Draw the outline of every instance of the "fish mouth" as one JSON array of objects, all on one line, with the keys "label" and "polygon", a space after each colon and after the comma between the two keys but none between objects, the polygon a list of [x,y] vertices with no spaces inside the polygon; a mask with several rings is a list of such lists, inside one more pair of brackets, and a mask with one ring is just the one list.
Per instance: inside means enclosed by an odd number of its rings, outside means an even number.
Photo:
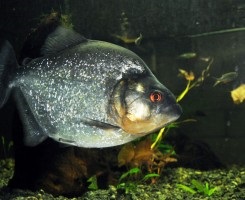
[{"label": "fish mouth", "polygon": [[174,104],[166,107],[161,110],[162,113],[166,113],[165,115],[170,118],[173,118],[173,121],[177,119],[181,116],[182,112],[183,112],[181,106],[177,103]]},{"label": "fish mouth", "polygon": [[176,103],[176,104],[169,106],[163,109],[163,113],[168,113],[166,114],[161,115],[164,116],[161,125],[160,125],[151,132],[153,132],[167,126],[178,119],[181,115],[182,113],[182,109],[180,105]]},{"label": "fish mouth", "polygon": [[170,109],[171,111],[172,109],[174,116],[178,117],[175,119],[178,119],[180,117],[183,112],[182,108],[181,107],[177,102],[175,105],[174,103],[173,107],[172,105]]}]

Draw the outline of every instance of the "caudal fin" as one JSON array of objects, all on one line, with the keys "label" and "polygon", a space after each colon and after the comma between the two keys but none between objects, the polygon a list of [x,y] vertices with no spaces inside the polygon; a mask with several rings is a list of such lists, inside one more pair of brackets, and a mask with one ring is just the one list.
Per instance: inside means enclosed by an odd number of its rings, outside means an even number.
[{"label": "caudal fin", "polygon": [[18,65],[16,60],[14,51],[10,43],[6,40],[0,40],[0,108],[4,105],[8,98],[10,92],[9,83],[13,75],[15,70]]}]

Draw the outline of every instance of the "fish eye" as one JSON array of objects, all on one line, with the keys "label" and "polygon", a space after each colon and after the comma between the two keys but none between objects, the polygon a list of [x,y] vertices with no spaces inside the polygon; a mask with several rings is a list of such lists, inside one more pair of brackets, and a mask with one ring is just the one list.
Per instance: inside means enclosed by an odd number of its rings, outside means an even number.
[{"label": "fish eye", "polygon": [[157,102],[161,101],[163,97],[161,92],[157,91],[155,91],[150,94],[150,98],[151,102]]}]

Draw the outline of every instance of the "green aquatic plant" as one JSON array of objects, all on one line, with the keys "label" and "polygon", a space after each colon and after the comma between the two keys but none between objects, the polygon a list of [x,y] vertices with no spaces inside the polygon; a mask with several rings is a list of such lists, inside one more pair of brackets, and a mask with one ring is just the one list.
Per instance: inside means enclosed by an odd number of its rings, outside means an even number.
[{"label": "green aquatic plant", "polygon": [[120,176],[118,186],[117,184],[117,189],[124,190],[125,193],[127,194],[136,189],[137,185],[140,183],[145,182],[152,179],[153,178],[159,177],[161,175],[153,173],[149,173],[143,176],[143,178],[138,178],[136,177],[142,176],[142,172],[140,168],[136,167],[135,168],[131,168],[131,169],[124,173]]},{"label": "green aquatic plant", "polygon": [[91,177],[86,181],[89,183],[90,183],[88,187],[88,189],[93,190],[97,190],[98,188],[97,179],[96,175],[95,175]]},{"label": "green aquatic plant", "polygon": [[119,167],[124,166],[125,166],[131,169],[137,167],[145,170],[149,173],[154,173],[161,174],[161,172],[165,165],[168,163],[177,161],[176,158],[172,157],[173,155],[173,147],[169,146],[165,146],[165,144],[162,144],[160,148],[158,143],[157,148],[151,149],[152,140],[149,136],[143,140],[139,141],[136,143],[129,143],[123,146],[120,151],[118,155],[118,163]]},{"label": "green aquatic plant", "polygon": [[146,181],[151,179],[154,178],[154,179],[160,176],[159,174],[153,173],[149,173],[147,174],[143,177],[142,181]]},{"label": "green aquatic plant", "polygon": [[168,132],[170,129],[174,128],[178,128],[180,124],[188,122],[196,122],[196,120],[194,119],[188,119],[181,121],[177,122],[173,122],[168,125],[165,127],[161,129],[160,129],[159,133],[153,134],[153,138],[154,136],[153,142],[151,146],[151,149],[158,148],[163,146],[166,147],[166,145],[161,142],[163,138]]},{"label": "green aquatic plant", "polygon": [[202,71],[200,76],[196,79],[194,73],[192,71],[188,72],[182,69],[179,69],[179,76],[183,77],[187,80],[187,84],[186,87],[177,98],[176,101],[178,102],[183,99],[183,98],[192,88],[200,86],[203,81],[210,75],[209,72],[211,66],[214,60],[215,59],[212,58],[208,59],[209,62],[205,69]]},{"label": "green aquatic plant", "polygon": [[124,179],[129,177],[133,175],[135,175],[141,173],[141,170],[139,168],[135,167],[136,168],[133,168],[124,173],[120,176],[119,181],[120,182]]},{"label": "green aquatic plant", "polygon": [[215,187],[211,188],[209,184],[209,183],[206,182],[205,184],[197,180],[193,179],[191,182],[191,187],[181,184],[176,184],[178,188],[182,189],[183,190],[192,194],[199,193],[209,196],[211,196],[217,189],[217,187]]},{"label": "green aquatic plant", "polygon": [[125,180],[127,178],[128,178],[133,175],[136,175],[142,172],[141,171],[139,168],[133,168],[128,171],[122,174],[119,179],[119,184],[117,185],[117,189],[124,190],[126,194],[130,193],[130,191],[134,190],[136,187],[136,182],[128,181],[122,181]]}]

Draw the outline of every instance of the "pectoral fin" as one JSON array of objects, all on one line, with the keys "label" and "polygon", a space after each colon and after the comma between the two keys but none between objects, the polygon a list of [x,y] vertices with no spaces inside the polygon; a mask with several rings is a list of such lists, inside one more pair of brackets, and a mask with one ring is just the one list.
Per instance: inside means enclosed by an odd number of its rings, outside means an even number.
[{"label": "pectoral fin", "polygon": [[113,125],[103,122],[102,122],[95,120],[87,118],[85,119],[83,119],[82,122],[83,123],[90,126],[94,126],[99,128],[101,129],[105,129],[103,130],[108,129],[119,129],[120,127]]}]

